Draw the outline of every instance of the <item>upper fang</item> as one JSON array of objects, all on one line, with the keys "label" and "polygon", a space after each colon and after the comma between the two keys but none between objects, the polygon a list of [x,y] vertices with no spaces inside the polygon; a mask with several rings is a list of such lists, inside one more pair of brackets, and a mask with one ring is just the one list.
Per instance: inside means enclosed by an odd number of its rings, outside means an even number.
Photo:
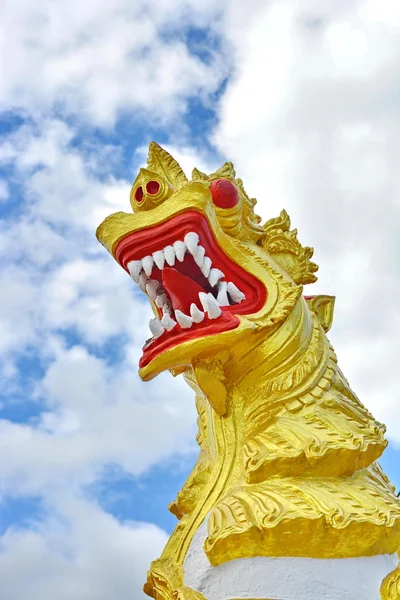
[{"label": "upper fang", "polygon": [[138,283],[141,270],[142,270],[142,264],[140,260],[133,260],[135,261],[130,261],[127,266],[130,274],[133,280],[137,283]]},{"label": "upper fang", "polygon": [[193,255],[194,260],[198,267],[201,269],[203,262],[205,254],[205,250],[203,246],[199,245]]},{"label": "upper fang", "polygon": [[197,233],[193,232],[190,232],[185,235],[184,240],[185,243],[187,248],[192,255],[193,255],[197,247],[199,241],[199,237]]},{"label": "upper fang", "polygon": [[211,259],[209,257],[205,256],[203,262],[203,263],[200,268],[202,272],[202,273],[207,279],[209,275],[212,263]]},{"label": "upper fang", "polygon": [[154,262],[152,256],[148,255],[142,259],[142,265],[145,272],[148,277],[151,275]]},{"label": "upper fang", "polygon": [[208,278],[209,283],[213,288],[217,283],[218,281],[224,277],[224,273],[219,269],[213,267],[210,271]]},{"label": "upper fang", "polygon": [[169,245],[164,248],[164,253],[165,259],[169,266],[173,266],[175,263],[175,253],[174,248],[170,245]]},{"label": "upper fang", "polygon": [[164,252],[161,250],[154,252],[152,256],[157,267],[161,270],[163,269],[165,261]]},{"label": "upper fang", "polygon": [[184,259],[184,258],[186,251],[186,244],[182,241],[177,240],[173,244],[173,248],[175,252],[177,260],[178,259],[181,263]]}]

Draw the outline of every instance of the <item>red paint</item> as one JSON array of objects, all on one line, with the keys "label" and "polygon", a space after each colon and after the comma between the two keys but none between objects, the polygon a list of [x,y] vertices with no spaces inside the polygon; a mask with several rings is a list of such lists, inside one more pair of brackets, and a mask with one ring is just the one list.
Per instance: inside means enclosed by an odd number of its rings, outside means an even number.
[{"label": "red paint", "polygon": [[154,195],[157,194],[160,188],[160,183],[156,181],[149,181],[146,185],[146,190],[150,195]]},{"label": "red paint", "polygon": [[225,179],[213,180],[209,188],[212,195],[213,202],[217,207],[226,209],[234,207],[238,203],[239,199],[238,191],[235,185],[230,181]]},{"label": "red paint", "polygon": [[[233,281],[246,296],[246,300],[237,305],[222,307],[222,315],[217,319],[211,321],[207,316],[202,323],[195,324],[189,329],[182,329],[177,326],[170,332],[165,332],[147,348],[143,352],[139,365],[141,368],[147,365],[162,352],[187,341],[233,329],[239,325],[239,318],[235,315],[256,313],[264,306],[266,298],[266,290],[263,284],[259,280],[243,269],[226,255],[216,241],[205,216],[194,210],[190,210],[177,215],[166,221],[155,226],[128,235],[118,243],[115,254],[116,259],[123,268],[127,271],[127,264],[132,260],[137,260],[179,240],[183,240],[186,233],[193,231],[198,232],[200,243],[205,249],[213,264],[224,272],[226,281]],[[193,266],[193,259],[187,255],[184,261],[179,267],[180,273],[190,276]],[[161,272],[153,267],[152,278],[161,280]],[[200,275],[195,281],[203,288],[203,281]]]},{"label": "red paint", "polygon": [[200,292],[205,292],[204,288],[197,284],[193,279],[182,274],[174,268],[165,267],[162,272],[162,282],[164,287],[167,291],[174,310],[181,310],[185,315],[190,315],[190,307],[193,302],[202,310],[198,296]]},{"label": "red paint", "polygon": [[135,199],[138,203],[142,202],[143,198],[144,195],[143,190],[141,186],[139,186],[136,191],[135,194]]}]

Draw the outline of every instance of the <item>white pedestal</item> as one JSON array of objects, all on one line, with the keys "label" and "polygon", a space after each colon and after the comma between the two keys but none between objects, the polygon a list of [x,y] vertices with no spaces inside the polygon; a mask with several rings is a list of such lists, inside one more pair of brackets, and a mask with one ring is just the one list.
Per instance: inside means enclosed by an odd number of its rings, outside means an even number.
[{"label": "white pedestal", "polygon": [[206,600],[260,599],[277,600],[380,600],[380,586],[386,575],[395,569],[398,563],[398,555],[380,555],[372,557],[366,557],[342,559],[278,558],[258,557],[234,560],[216,567],[211,566],[203,549],[204,542],[207,536],[206,524],[203,524],[194,537],[184,564],[185,585],[203,594]]}]

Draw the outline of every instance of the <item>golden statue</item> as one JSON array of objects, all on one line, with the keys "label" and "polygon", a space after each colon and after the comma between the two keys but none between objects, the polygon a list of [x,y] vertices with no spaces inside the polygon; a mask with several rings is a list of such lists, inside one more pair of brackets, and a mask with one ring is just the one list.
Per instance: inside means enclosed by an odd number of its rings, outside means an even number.
[{"label": "golden statue", "polygon": [[[330,296],[303,296],[303,285],[316,282],[317,265],[310,261],[314,250],[301,245],[285,211],[262,225],[254,210],[256,200],[248,197],[230,162],[209,176],[195,169],[189,182],[177,162],[156,143],[150,143],[147,168],[141,169],[131,189],[132,215],[120,212],[107,217],[97,230],[98,239],[148,296],[155,316],[150,323],[152,336],[144,345],[139,374],[146,381],[167,369],[174,375],[181,374],[195,391],[198,415],[200,454],[195,468],[169,509],[180,519],[160,559],[152,563],[144,592],[158,600],[204,599],[202,592],[187,585],[184,565],[195,536],[202,527],[206,535],[201,547],[211,571],[230,561],[255,557],[326,559],[346,559],[395,554],[400,548],[400,504],[388,479],[377,462],[387,444],[384,437],[385,427],[376,421],[355,395],[337,364],[337,359],[326,335],[332,323],[334,298]],[[379,589],[383,600],[400,600],[400,570],[391,568]]]}]

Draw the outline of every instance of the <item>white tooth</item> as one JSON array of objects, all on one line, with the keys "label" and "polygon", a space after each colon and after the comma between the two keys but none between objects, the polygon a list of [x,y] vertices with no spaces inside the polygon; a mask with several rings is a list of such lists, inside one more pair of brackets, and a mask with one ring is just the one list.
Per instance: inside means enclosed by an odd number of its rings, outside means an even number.
[{"label": "white tooth", "polygon": [[182,241],[177,241],[173,243],[173,247],[176,255],[176,257],[181,263],[184,259],[184,258],[186,251],[186,244]]},{"label": "white tooth", "polygon": [[157,281],[153,280],[149,280],[147,284],[146,285],[146,291],[149,296],[151,300],[155,300],[157,296],[157,292],[160,284]]},{"label": "white tooth", "polygon": [[169,266],[173,266],[175,262],[175,252],[172,246],[170,245],[169,245],[164,248],[164,254],[166,261],[167,262]]},{"label": "white tooth", "polygon": [[184,240],[185,243],[187,248],[192,255],[193,255],[197,247],[199,240],[198,234],[194,232],[190,232],[185,235]]},{"label": "white tooth", "polygon": [[204,313],[197,308],[196,304],[192,303],[190,307],[190,312],[192,319],[194,323],[199,323],[203,321],[204,317]]},{"label": "white tooth", "polygon": [[230,296],[235,303],[239,303],[243,301],[246,297],[237,287],[234,283],[228,281],[227,290]]},{"label": "white tooth", "polygon": [[139,280],[139,276],[142,269],[142,264],[140,260],[136,260],[134,261],[130,261],[127,266],[130,274],[133,280],[134,280],[137,284]]},{"label": "white tooth", "polygon": [[188,316],[179,310],[175,310],[175,317],[177,321],[182,328],[189,328],[191,327],[193,322],[191,317]]},{"label": "white tooth", "polygon": [[164,293],[161,294],[156,296],[155,303],[158,308],[162,308],[164,305],[168,303],[168,298],[166,294]]},{"label": "white tooth", "polygon": [[217,300],[220,306],[228,306],[230,305],[229,300],[227,294],[227,283],[224,281],[220,281],[218,285],[218,291]]},{"label": "white tooth", "polygon": [[220,269],[216,268],[212,268],[209,273],[208,280],[211,286],[214,287],[217,283],[218,281],[224,277],[224,274]]},{"label": "white tooth", "polygon": [[161,321],[167,331],[171,331],[176,325],[176,321],[174,321],[168,313],[165,313],[162,318]]},{"label": "white tooth", "polygon": [[159,319],[154,318],[150,320],[149,324],[150,330],[152,334],[155,338],[157,338],[161,336],[165,330],[164,326]]},{"label": "white tooth", "polygon": [[203,292],[200,292],[198,295],[202,306],[204,311],[207,312],[208,308],[207,299],[207,293]]},{"label": "white tooth", "polygon": [[165,261],[164,252],[161,250],[154,252],[152,256],[157,267],[161,270],[163,269]]},{"label": "white tooth", "polygon": [[200,268],[203,274],[206,278],[208,278],[210,271],[212,263],[211,259],[205,255],[202,266]]},{"label": "white tooth", "polygon": [[142,271],[139,277],[139,278],[138,284],[140,288],[144,293],[146,290],[146,286],[149,280],[146,274]]},{"label": "white tooth", "polygon": [[205,254],[205,250],[203,246],[199,245],[193,255],[194,260],[200,269],[202,266]]},{"label": "white tooth", "polygon": [[222,312],[220,307],[217,301],[210,292],[206,297],[207,307],[208,317],[211,319],[215,319],[219,317],[220,316]]},{"label": "white tooth", "polygon": [[154,262],[152,256],[148,255],[142,259],[142,265],[145,272],[148,277],[150,277],[152,270]]},{"label": "white tooth", "polygon": [[168,302],[162,306],[162,309],[163,315],[166,314],[171,315],[172,313],[172,308],[170,303]]}]

